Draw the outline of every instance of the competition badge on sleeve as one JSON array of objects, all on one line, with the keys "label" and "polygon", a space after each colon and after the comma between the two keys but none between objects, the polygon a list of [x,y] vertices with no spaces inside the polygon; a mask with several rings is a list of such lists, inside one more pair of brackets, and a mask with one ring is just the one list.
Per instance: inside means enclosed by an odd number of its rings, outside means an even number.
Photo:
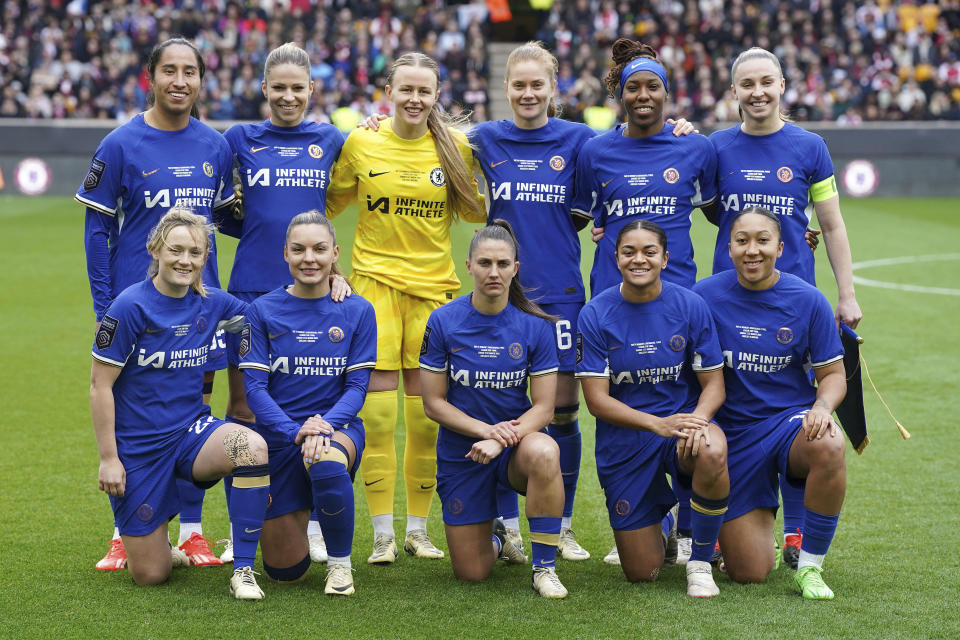
[{"label": "competition badge on sleeve", "polygon": [[115,336],[118,325],[118,320],[108,315],[104,315],[96,334],[96,345],[98,349],[103,350],[109,347],[112,343]]},{"label": "competition badge on sleeve", "polygon": [[88,173],[85,178],[83,184],[83,189],[86,191],[94,190],[99,185],[106,167],[106,163],[96,158],[93,158]]}]

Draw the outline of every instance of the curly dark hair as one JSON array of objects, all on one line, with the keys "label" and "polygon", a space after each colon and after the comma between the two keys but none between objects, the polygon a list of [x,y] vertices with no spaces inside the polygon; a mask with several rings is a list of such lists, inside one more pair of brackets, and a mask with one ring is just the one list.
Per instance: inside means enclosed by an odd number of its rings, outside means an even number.
[{"label": "curly dark hair", "polygon": [[619,38],[613,44],[611,48],[612,59],[615,66],[610,69],[604,77],[604,82],[611,96],[615,97],[619,94],[620,86],[620,76],[625,66],[630,62],[642,56],[660,62],[655,51],[651,46],[644,43],[626,38]]}]

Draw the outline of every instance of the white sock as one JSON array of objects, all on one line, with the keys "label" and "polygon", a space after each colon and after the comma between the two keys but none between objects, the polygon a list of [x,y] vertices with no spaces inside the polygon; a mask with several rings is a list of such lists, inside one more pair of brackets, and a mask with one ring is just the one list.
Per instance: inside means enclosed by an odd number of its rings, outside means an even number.
[{"label": "white sock", "polygon": [[561,530],[566,529],[570,529],[572,524],[572,517],[561,517]]},{"label": "white sock", "polygon": [[375,535],[383,534],[391,536],[395,535],[393,527],[393,514],[383,514],[381,515],[371,516],[371,519]]},{"label": "white sock", "polygon": [[511,518],[507,518],[503,519],[505,528],[509,530],[519,530],[520,527],[519,522],[519,517],[513,517]]},{"label": "white sock", "polygon": [[309,520],[308,524],[307,533],[308,536],[318,535],[322,535],[321,527],[317,520]]},{"label": "white sock", "polygon": [[179,539],[178,545],[183,543],[195,532],[200,535],[202,535],[202,528],[201,523],[188,523],[180,522]]},{"label": "white sock", "polygon": [[820,568],[822,568],[825,557],[825,555],[820,555],[812,554],[801,549],[798,558],[798,570],[806,566],[814,566]]},{"label": "white sock", "polygon": [[327,563],[328,567],[338,565],[345,566],[349,568],[351,567],[351,560],[350,556],[342,557],[337,557],[329,556]]},{"label": "white sock", "polygon": [[118,527],[115,526],[112,539],[118,539],[121,537],[120,534]]},{"label": "white sock", "polygon": [[420,529],[426,531],[427,518],[409,515],[408,514],[406,528],[406,533],[410,533],[412,531]]}]

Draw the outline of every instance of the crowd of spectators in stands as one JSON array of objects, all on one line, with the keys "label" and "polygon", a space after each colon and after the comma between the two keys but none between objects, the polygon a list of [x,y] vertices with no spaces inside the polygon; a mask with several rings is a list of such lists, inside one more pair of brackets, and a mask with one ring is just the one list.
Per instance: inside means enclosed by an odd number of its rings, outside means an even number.
[{"label": "crowd of spectators in stands", "polygon": [[[389,110],[383,90],[391,61],[405,51],[420,50],[439,60],[444,78],[440,99],[449,110],[469,109],[476,121],[488,120],[490,91],[501,92],[501,69],[490,75],[488,49],[492,29],[484,0],[453,1],[245,0],[0,0],[0,117],[126,119],[145,108],[147,84],[142,65],[156,42],[179,34],[196,42],[208,63],[201,109],[204,118],[223,120],[255,120],[268,115],[260,89],[262,64],[269,50],[289,40],[302,45],[312,58],[316,92],[310,119],[333,122],[348,129],[360,116]],[[783,103],[795,120],[829,120],[854,125],[865,120],[960,119],[960,0],[931,2],[772,0],[759,2],[708,0],[558,0],[536,13],[538,36],[560,59],[559,92],[567,118],[580,119],[589,107],[610,106],[600,80],[609,61],[609,44],[621,35],[651,43],[670,72],[673,113],[706,125],[738,118],[729,90],[729,64],[739,51],[754,45],[770,49],[781,59],[788,85]]]}]

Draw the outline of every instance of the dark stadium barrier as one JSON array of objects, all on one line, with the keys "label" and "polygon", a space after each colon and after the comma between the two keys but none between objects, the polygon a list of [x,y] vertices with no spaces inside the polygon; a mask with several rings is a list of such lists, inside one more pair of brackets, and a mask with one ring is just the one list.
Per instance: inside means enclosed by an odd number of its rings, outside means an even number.
[{"label": "dark stadium barrier", "polygon": [[[936,122],[878,122],[850,128],[827,124],[799,123],[826,138],[834,162],[839,191],[843,197],[884,196],[892,197],[923,196],[960,197],[960,123]],[[112,128],[101,121],[62,120],[47,121],[0,119],[0,194],[73,195],[83,179],[98,143]],[[210,122],[215,128],[224,131],[233,122]]]}]

